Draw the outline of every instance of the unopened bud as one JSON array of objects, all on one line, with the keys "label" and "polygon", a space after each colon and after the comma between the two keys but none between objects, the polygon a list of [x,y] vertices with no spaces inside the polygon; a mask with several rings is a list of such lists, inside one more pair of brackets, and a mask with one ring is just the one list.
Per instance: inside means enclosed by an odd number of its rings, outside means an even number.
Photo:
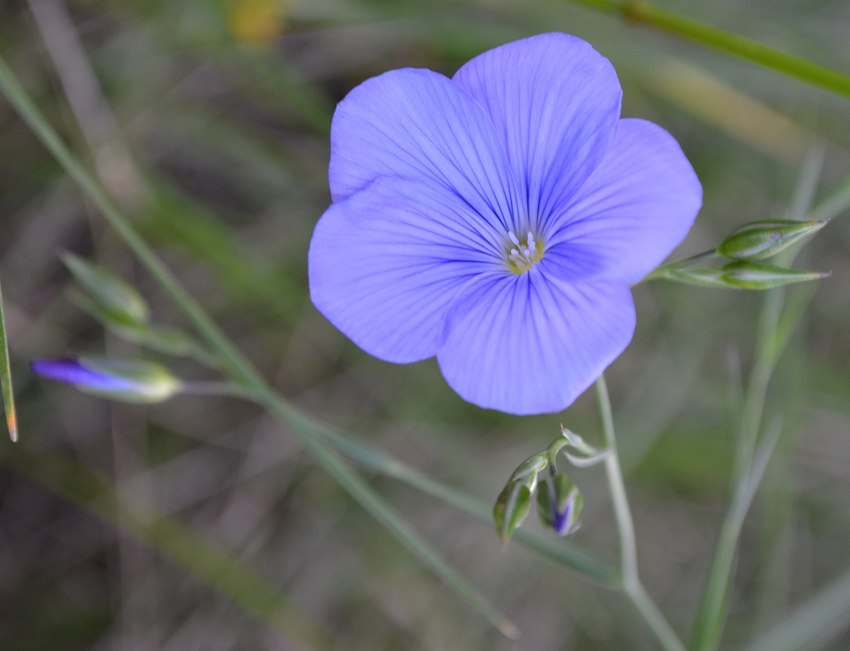
[{"label": "unopened bud", "polygon": [[728,264],[721,268],[707,268],[679,269],[671,270],[666,273],[666,278],[686,284],[708,287],[714,287],[755,290],[764,290],[799,282],[810,281],[830,277],[830,273],[785,268],[760,264],[744,261],[737,261]]},{"label": "unopened bud", "polygon": [[149,403],[164,401],[180,391],[182,384],[169,370],[159,364],[141,360],[121,360],[87,357],[76,359],[44,359],[32,361],[33,371],[44,377],[73,385],[77,389],[100,396],[128,402]]},{"label": "unopened bud", "polygon": [[574,484],[564,474],[558,474],[541,481],[537,494],[537,510],[542,522],[559,535],[564,536],[577,530],[579,526],[579,519],[583,506],[583,497]]},{"label": "unopened bud", "polygon": [[723,266],[723,279],[727,285],[735,288],[763,290],[795,283],[815,280],[830,277],[830,273],[791,269],[739,261]]},{"label": "unopened bud", "polygon": [[665,277],[676,282],[704,287],[728,287],[728,284],[724,281],[722,269],[708,268],[693,268],[691,269],[671,269],[667,271]]},{"label": "unopened bud", "polygon": [[103,313],[106,318],[118,321],[126,325],[145,323],[149,315],[148,305],[138,292],[121,279],[99,267],[73,254],[65,254],[62,259],[92,304],[84,307],[96,316]]},{"label": "unopened bud", "polygon": [[532,493],[526,481],[512,479],[506,485],[496,500],[493,510],[493,517],[496,530],[501,542],[505,542],[509,540],[514,532],[522,523],[529,513]]},{"label": "unopened bud", "polygon": [[774,256],[787,248],[812,236],[826,225],[827,221],[804,221],[775,220],[771,221],[760,221],[747,224],[739,228],[723,241],[716,249],[717,253],[725,257],[738,260],[762,260]]}]

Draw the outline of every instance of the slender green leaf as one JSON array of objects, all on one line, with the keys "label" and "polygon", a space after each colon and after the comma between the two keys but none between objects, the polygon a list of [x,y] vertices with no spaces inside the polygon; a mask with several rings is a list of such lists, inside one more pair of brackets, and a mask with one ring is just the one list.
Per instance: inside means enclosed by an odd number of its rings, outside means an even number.
[{"label": "slender green leaf", "polygon": [[618,14],[631,23],[644,24],[716,50],[741,58],[845,97],[850,98],[850,76],[843,73],[769,47],[750,39],[709,26],[693,19],[672,13],[641,0],[569,0],[575,3]]},{"label": "slender green leaf", "polygon": [[7,428],[10,438],[15,443],[18,439],[17,420],[13,389],[8,346],[8,341],[3,308],[3,303],[2,288],[0,288],[0,389],[2,389],[2,399],[6,417]]}]

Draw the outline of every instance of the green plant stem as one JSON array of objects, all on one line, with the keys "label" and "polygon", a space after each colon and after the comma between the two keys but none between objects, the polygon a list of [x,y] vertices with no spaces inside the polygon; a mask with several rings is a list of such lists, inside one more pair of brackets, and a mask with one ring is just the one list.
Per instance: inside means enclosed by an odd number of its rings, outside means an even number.
[{"label": "green plant stem", "polygon": [[639,579],[634,526],[619,462],[610,398],[604,376],[600,376],[595,385],[595,391],[602,424],[605,444],[608,451],[604,463],[619,533],[620,565],[623,587],[627,590],[640,583]]},{"label": "green plant stem", "polygon": [[691,266],[699,262],[710,260],[720,257],[716,250],[712,249],[689,257],[684,259],[667,263],[660,266],[651,272],[637,283],[638,284],[652,280],[667,279],[675,279],[677,271]]},{"label": "green plant stem", "polygon": [[[402,482],[488,524],[492,523],[492,509],[491,505],[436,480],[401,462],[371,445],[347,436],[304,414],[299,414],[306,424],[343,454],[360,465],[373,471]],[[543,536],[524,529],[519,529],[512,535],[514,539],[562,566],[578,572],[588,579],[612,589],[618,588],[618,578],[610,566],[584,550],[551,537]]]},{"label": "green plant stem", "polygon": [[766,468],[779,436],[780,429],[777,425],[772,434],[764,439],[757,452],[746,476],[739,481],[722,526],[695,628],[694,651],[707,651],[717,648],[722,634],[725,611],[738,542],[747,513],[763,477]]},{"label": "green plant stem", "polygon": [[190,395],[222,397],[228,397],[253,400],[253,394],[241,387],[229,382],[207,381],[203,382],[182,382],[179,393]]},{"label": "green plant stem", "polygon": [[0,56],[0,90],[69,175],[98,207],[103,216],[181,309],[211,350],[216,352],[224,368],[237,384],[256,395],[269,411],[282,422],[291,426],[301,442],[325,470],[367,511],[412,553],[461,595],[492,624],[508,637],[513,638],[518,634],[516,627],[488,603],[466,579],[452,567],[420,536],[390,508],[366,482],[315,434],[297,411],[273,390],[227,338],[194,299],[185,291],[172,274],[135,230],[90,174],[80,165],[52,128]]},{"label": "green plant stem", "polygon": [[634,525],[619,462],[611,404],[604,376],[600,375],[595,384],[595,392],[602,425],[605,444],[608,452],[604,459],[604,464],[618,529],[620,552],[621,589],[655,634],[659,642],[666,651],[685,651],[685,647],[643,587],[639,575]]},{"label": "green plant stem", "polygon": [[642,0],[569,0],[574,3],[617,14],[629,22],[646,25],[702,45],[760,65],[850,99],[850,76],[840,72],[783,52],[749,39],[664,10]]}]

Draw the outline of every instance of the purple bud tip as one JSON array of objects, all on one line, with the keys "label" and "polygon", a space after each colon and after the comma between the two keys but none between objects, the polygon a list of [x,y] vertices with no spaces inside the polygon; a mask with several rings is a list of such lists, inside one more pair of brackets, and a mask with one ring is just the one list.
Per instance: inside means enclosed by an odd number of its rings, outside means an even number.
[{"label": "purple bud tip", "polygon": [[117,390],[126,389],[128,384],[125,380],[94,371],[82,365],[79,361],[68,358],[59,358],[55,359],[41,359],[32,361],[31,368],[37,374],[46,378],[74,385],[103,390]]},{"label": "purple bud tip", "polygon": [[556,505],[554,508],[553,529],[560,535],[566,534],[570,525],[570,517],[572,509],[572,504],[568,503],[564,511],[559,513]]}]

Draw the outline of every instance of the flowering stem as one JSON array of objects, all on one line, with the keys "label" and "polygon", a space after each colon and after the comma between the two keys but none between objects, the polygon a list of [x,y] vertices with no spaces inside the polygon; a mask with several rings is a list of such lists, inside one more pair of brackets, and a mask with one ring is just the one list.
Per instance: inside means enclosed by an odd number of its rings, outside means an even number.
[{"label": "flowering stem", "polygon": [[643,24],[725,53],[741,58],[843,96],[850,99],[850,76],[840,72],[766,46],[750,39],[712,27],[654,6],[642,0],[572,0],[572,2],[619,14],[629,22]]},{"label": "flowering stem", "polygon": [[595,384],[595,392],[602,424],[607,453],[604,458],[604,463],[619,533],[621,582],[621,589],[655,634],[662,647],[667,651],[686,651],[683,644],[645,590],[639,577],[634,525],[619,462],[610,400],[604,376],[600,375]]},{"label": "flowering stem", "polygon": [[515,637],[518,632],[515,626],[493,607],[475,588],[392,509],[380,495],[315,432],[308,419],[274,391],[253,366],[224,334],[195,299],[186,291],[149,245],[145,242],[94,178],[75,158],[0,57],[0,91],[74,181],[99,209],[105,219],[185,314],[205,343],[221,361],[222,367],[238,385],[255,396],[279,421],[290,426],[303,445],[323,468],[369,513],[415,556],[461,595],[492,624],[508,637]]}]

